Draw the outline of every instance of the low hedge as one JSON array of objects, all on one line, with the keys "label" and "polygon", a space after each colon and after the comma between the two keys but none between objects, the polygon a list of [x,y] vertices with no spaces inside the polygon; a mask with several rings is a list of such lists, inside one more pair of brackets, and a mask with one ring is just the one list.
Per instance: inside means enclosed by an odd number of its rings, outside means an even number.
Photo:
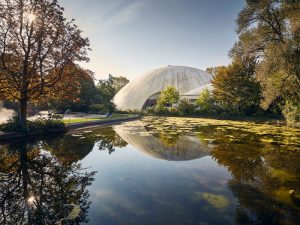
[{"label": "low hedge", "polygon": [[65,124],[63,123],[62,118],[61,116],[51,115],[49,115],[48,118],[39,118],[34,121],[27,121],[27,126],[26,128],[20,125],[19,121],[20,120],[16,117],[4,124],[0,124],[0,130],[4,132],[13,132],[30,133],[28,132],[37,133],[47,133],[54,130],[66,130]]}]

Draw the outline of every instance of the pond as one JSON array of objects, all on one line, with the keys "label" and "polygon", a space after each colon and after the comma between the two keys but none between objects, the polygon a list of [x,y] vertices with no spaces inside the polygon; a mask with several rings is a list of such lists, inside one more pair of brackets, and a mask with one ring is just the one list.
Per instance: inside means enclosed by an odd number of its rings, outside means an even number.
[{"label": "pond", "polygon": [[17,141],[0,145],[0,224],[14,225],[19,224],[79,224],[100,225],[160,225],[164,224],[181,225],[238,224],[300,224],[300,130],[272,125],[207,119],[146,117],[141,120],[105,127],[76,131],[57,137],[40,138],[35,140]]}]

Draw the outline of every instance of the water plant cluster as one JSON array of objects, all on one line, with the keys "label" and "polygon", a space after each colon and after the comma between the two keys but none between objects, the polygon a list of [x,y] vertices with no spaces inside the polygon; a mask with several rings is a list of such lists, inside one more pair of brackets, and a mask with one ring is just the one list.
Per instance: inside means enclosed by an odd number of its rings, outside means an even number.
[{"label": "water plant cluster", "polygon": [[224,120],[200,118],[165,117],[146,116],[142,120],[145,124],[145,126],[151,134],[164,134],[174,136],[185,134],[205,134],[203,141],[208,142],[216,142],[216,137],[221,141],[228,143],[244,144],[250,141],[254,141],[259,143],[262,145],[271,147],[277,147],[291,151],[300,151],[300,129],[281,125],[263,123],[259,123],[251,121],[240,121]]}]

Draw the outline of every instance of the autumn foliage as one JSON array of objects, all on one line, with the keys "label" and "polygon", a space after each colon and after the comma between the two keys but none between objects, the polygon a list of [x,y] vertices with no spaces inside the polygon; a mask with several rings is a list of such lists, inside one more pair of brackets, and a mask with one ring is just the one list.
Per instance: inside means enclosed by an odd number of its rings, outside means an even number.
[{"label": "autumn foliage", "polygon": [[20,122],[26,127],[27,107],[28,102],[35,102],[47,99],[49,97],[63,95],[74,92],[73,88],[77,87],[78,69],[75,63],[81,61],[88,61],[87,54],[89,43],[88,39],[81,36],[81,32],[74,23],[73,21],[67,21],[63,15],[63,8],[59,6],[57,0],[0,0],[0,96],[2,100],[11,100],[20,102]]}]

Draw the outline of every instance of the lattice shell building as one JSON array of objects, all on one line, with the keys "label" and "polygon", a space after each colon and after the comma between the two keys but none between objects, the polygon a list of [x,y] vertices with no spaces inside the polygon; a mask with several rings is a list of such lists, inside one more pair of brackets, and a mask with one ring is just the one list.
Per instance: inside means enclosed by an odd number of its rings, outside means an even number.
[{"label": "lattice shell building", "polygon": [[212,78],[212,75],[200,69],[182,66],[166,66],[168,67],[159,68],[151,71],[132,81],[120,90],[114,98],[114,102],[119,110],[141,110],[149,99],[157,99],[162,90],[169,86],[174,86],[179,92],[182,98],[186,98],[192,101],[196,99],[201,91],[205,88],[210,89],[212,88],[210,82]]}]

